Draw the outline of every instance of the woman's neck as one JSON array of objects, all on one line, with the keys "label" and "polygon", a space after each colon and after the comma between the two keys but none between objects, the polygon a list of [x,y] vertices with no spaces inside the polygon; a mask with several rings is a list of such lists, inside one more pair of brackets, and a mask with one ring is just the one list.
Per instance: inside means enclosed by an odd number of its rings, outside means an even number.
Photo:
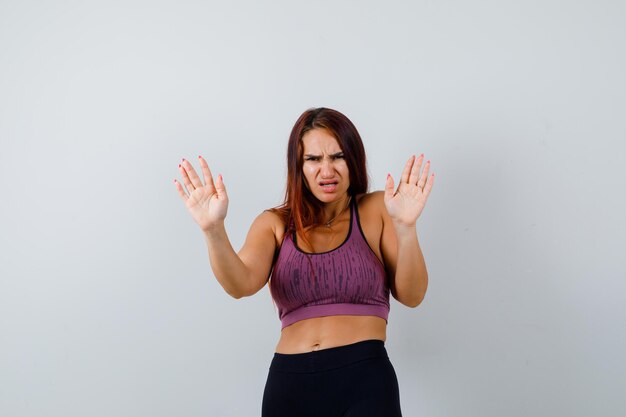
[{"label": "woman's neck", "polygon": [[324,222],[323,224],[327,227],[331,227],[334,222],[340,217],[342,213],[346,211],[349,206],[351,200],[351,196],[347,195],[340,200],[331,203],[327,203],[324,207]]}]

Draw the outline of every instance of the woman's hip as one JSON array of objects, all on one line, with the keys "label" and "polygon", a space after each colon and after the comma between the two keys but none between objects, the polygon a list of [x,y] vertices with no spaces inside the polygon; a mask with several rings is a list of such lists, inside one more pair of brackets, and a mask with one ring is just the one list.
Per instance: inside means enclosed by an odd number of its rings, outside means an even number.
[{"label": "woman's hip", "polygon": [[311,352],[295,354],[285,354],[275,353],[269,371],[263,398],[263,416],[279,417],[306,416],[384,416],[393,417],[401,415],[397,376],[388,356],[382,340],[367,340],[352,344]]}]

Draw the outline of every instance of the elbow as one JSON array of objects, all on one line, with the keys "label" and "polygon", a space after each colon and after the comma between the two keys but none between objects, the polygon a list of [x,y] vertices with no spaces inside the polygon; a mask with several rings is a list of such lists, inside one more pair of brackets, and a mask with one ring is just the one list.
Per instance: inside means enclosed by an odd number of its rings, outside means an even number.
[{"label": "elbow", "polygon": [[253,294],[248,286],[243,283],[234,283],[228,282],[230,283],[222,283],[222,287],[227,294],[231,297],[237,300]]},{"label": "elbow", "polygon": [[405,302],[404,305],[411,308],[415,308],[420,305],[423,300],[423,298],[419,298],[421,299],[412,300]]},{"label": "elbow", "polygon": [[426,285],[425,285],[421,288],[417,292],[414,296],[407,300],[406,306],[413,308],[415,308],[421,304],[425,297],[427,290],[427,276],[426,278]]},{"label": "elbow", "polygon": [[243,291],[240,289],[236,289],[232,288],[234,289],[225,289],[226,293],[233,298],[238,300],[248,295]]},{"label": "elbow", "polygon": [[420,305],[423,300],[424,296],[414,297],[399,297],[394,294],[394,296],[398,302],[399,302],[403,305],[411,308],[415,308],[419,305]]},{"label": "elbow", "polygon": [[403,303],[406,306],[411,308],[415,308],[421,304],[425,297],[425,291],[421,293],[416,297],[404,300]]},{"label": "elbow", "polygon": [[236,288],[225,291],[233,298],[236,299],[240,299],[245,297],[249,297],[255,294],[259,291],[260,288],[244,287],[246,288]]}]

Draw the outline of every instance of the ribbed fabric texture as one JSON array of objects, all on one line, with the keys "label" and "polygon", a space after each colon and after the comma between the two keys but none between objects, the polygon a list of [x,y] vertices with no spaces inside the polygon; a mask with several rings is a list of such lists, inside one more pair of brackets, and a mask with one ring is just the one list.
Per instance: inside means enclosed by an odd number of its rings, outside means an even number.
[{"label": "ribbed fabric texture", "polygon": [[384,267],[368,244],[361,229],[355,199],[352,200],[350,214],[350,226],[347,238],[340,246],[330,251],[321,253],[305,253],[298,248],[294,240],[295,234],[285,237],[273,270],[270,282],[271,294],[278,308],[279,317],[283,328],[298,321],[309,318],[336,315],[372,315],[388,319],[389,309],[389,289]]}]

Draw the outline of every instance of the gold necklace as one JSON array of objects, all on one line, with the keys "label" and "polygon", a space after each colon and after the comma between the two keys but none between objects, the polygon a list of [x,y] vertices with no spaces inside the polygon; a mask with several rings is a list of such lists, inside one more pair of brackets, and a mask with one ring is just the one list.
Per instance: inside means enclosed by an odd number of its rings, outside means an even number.
[{"label": "gold necklace", "polygon": [[351,201],[351,196],[350,196],[346,205],[340,212],[331,219],[324,223],[324,225],[326,228],[330,228],[332,224],[332,222],[344,212],[348,207]]}]

